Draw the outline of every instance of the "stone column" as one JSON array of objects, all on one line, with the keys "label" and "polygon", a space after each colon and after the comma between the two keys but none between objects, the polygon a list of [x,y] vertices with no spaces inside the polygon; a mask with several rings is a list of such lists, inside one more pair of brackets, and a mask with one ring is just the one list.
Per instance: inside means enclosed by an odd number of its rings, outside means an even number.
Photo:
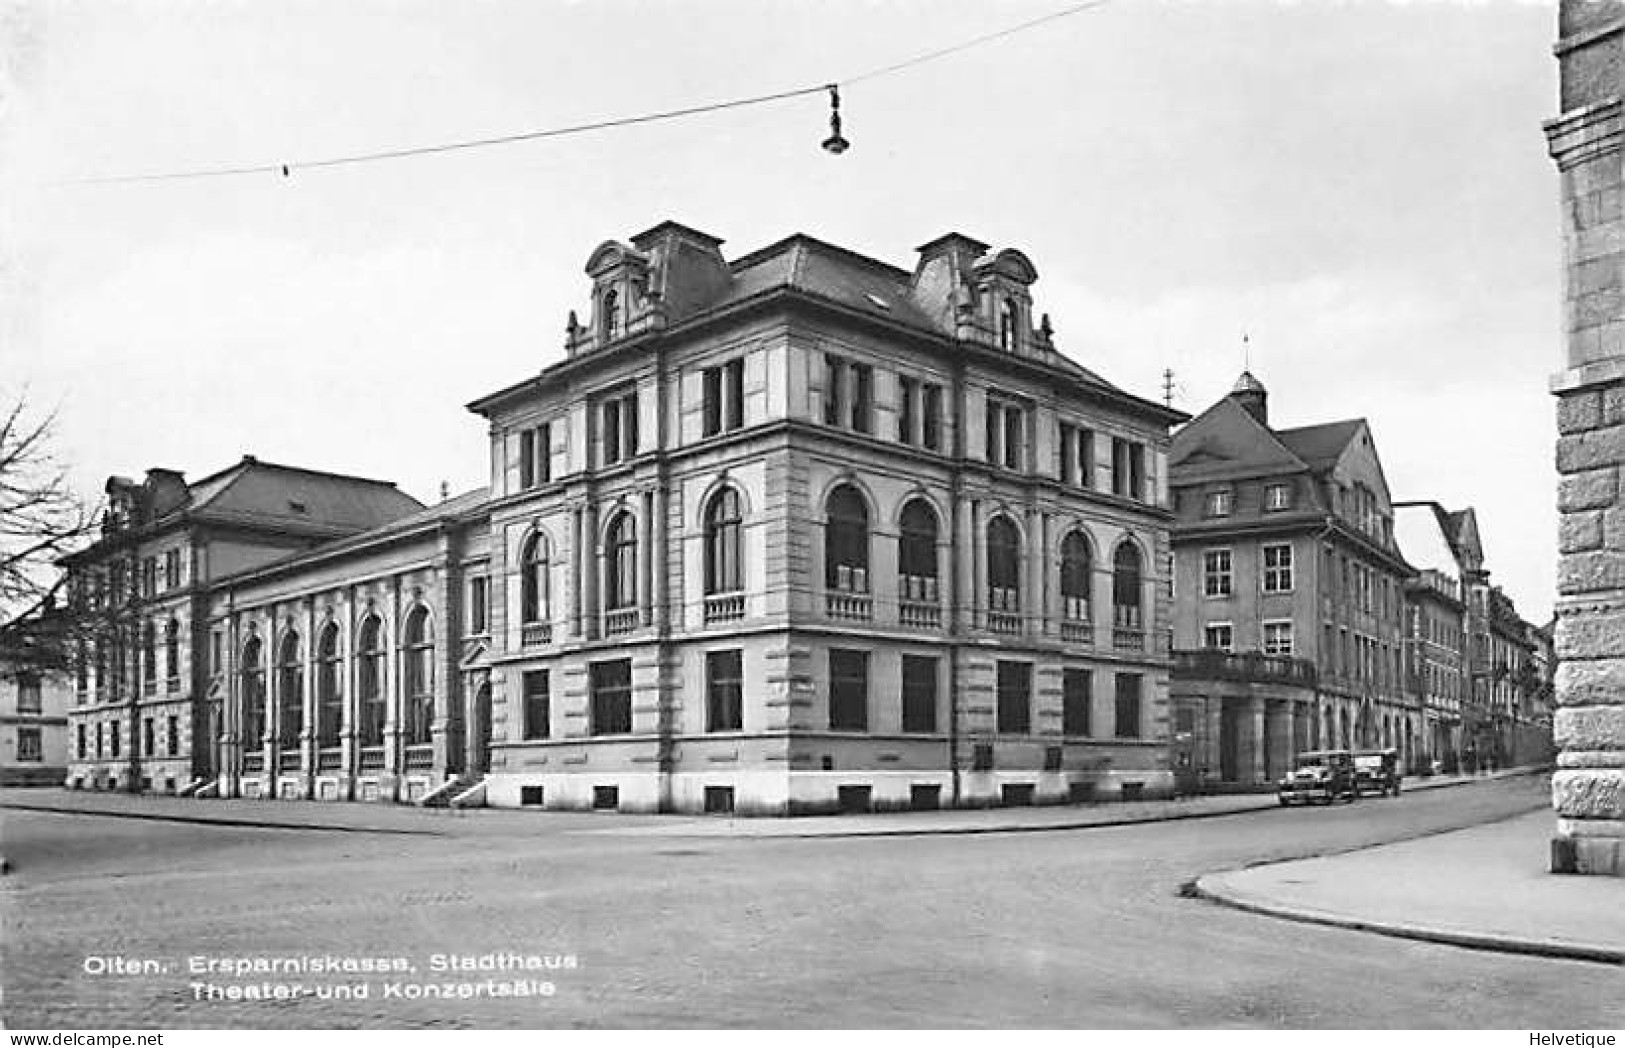
[{"label": "stone column", "polygon": [[1258,784],[1266,781],[1265,754],[1266,712],[1265,701],[1260,698],[1251,698],[1244,704],[1245,718],[1242,735],[1241,770],[1242,781],[1249,784]]},{"label": "stone column", "polygon": [[967,602],[971,628],[981,628],[986,621],[982,611],[986,598],[985,541],[983,516],[979,502],[973,499],[970,503],[970,532],[968,537],[971,549],[972,580],[970,598]]},{"label": "stone column", "polygon": [[584,636],[589,640],[597,639],[600,634],[600,600],[598,542],[598,514],[595,506],[589,505],[584,512],[582,518],[581,544],[578,552],[580,559],[580,577],[583,583],[582,616],[584,627]]},{"label": "stone column", "polygon": [[586,562],[582,552],[584,529],[583,521],[584,511],[579,508],[571,510],[571,557],[570,561],[571,579],[571,631],[574,636],[580,637],[584,635],[583,566]]},{"label": "stone column", "polygon": [[654,512],[653,493],[646,491],[642,498],[642,510],[638,540],[637,602],[640,626],[647,627],[653,624],[652,603],[652,568],[653,558]]},{"label": "stone column", "polygon": [[1558,823],[1550,849],[1553,872],[1625,875],[1625,505],[1620,482],[1625,465],[1625,181],[1622,177],[1622,70],[1625,66],[1625,3],[1563,0],[1559,13],[1560,116],[1545,126],[1551,153],[1560,171],[1566,270],[1564,311],[1569,365],[1551,383],[1558,400],[1559,546],[1555,739],[1559,753],[1551,790]]}]

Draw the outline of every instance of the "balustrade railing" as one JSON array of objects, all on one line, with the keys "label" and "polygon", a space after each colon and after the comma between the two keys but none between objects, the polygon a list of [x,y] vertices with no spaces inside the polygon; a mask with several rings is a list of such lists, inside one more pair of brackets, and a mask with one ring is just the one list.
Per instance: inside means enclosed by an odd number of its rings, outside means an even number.
[{"label": "balustrade railing", "polygon": [[743,618],[745,613],[745,596],[741,593],[712,595],[705,597],[704,614],[704,621],[708,624],[738,620]]},{"label": "balustrade railing", "polygon": [[604,616],[604,632],[606,636],[618,635],[633,632],[638,626],[639,614],[636,608],[607,611]]},{"label": "balustrade railing", "polygon": [[872,617],[872,597],[864,593],[838,592],[829,592],[826,596],[826,610],[829,618],[856,621],[869,621]]},{"label": "balustrade railing", "polygon": [[987,627],[989,631],[1002,634],[1019,634],[1022,630],[1022,618],[1021,614],[1002,611],[989,611],[987,615]]},{"label": "balustrade railing", "polygon": [[1144,651],[1146,646],[1146,630],[1124,627],[1113,627],[1113,648],[1120,650]]},{"label": "balustrade railing", "polygon": [[899,604],[899,621],[904,627],[938,629],[942,622],[942,612],[940,604],[933,602],[924,602],[905,600]]},{"label": "balustrade railing", "polygon": [[545,622],[524,623],[521,628],[521,642],[525,647],[550,644],[552,640],[552,632],[551,623]]},{"label": "balustrade railing", "polygon": [[1092,622],[1085,620],[1066,619],[1061,622],[1060,633],[1064,642],[1092,645],[1094,640],[1094,627]]}]

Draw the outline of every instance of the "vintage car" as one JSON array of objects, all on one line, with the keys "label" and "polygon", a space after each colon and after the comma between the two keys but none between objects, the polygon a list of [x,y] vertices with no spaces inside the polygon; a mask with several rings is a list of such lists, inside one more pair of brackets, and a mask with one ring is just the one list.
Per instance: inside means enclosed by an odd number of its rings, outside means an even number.
[{"label": "vintage car", "polygon": [[1347,750],[1318,750],[1300,753],[1296,758],[1295,767],[1278,782],[1278,801],[1284,807],[1297,802],[1310,803],[1319,802],[1330,804],[1341,797],[1352,802],[1359,799],[1352,753]]},{"label": "vintage car", "polygon": [[1357,789],[1362,793],[1373,793],[1398,796],[1401,789],[1402,772],[1399,767],[1397,750],[1391,749],[1361,750],[1354,753]]}]

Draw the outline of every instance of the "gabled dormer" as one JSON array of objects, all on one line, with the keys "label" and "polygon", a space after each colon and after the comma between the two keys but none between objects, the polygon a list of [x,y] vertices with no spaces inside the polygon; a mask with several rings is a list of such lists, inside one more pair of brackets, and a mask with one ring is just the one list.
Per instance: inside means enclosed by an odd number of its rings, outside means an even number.
[{"label": "gabled dormer", "polygon": [[1047,317],[1035,327],[1030,288],[1037,278],[1036,269],[1024,253],[1008,248],[988,257],[988,246],[962,234],[951,232],[918,248],[919,259],[910,290],[917,306],[954,337],[1018,355],[1041,356],[1053,348]]},{"label": "gabled dormer", "polygon": [[716,299],[727,287],[732,275],[720,252],[721,240],[673,222],[665,222],[632,238],[631,246],[612,240],[603,243],[590,254],[585,271],[592,281],[590,320],[583,325],[573,310],[567,323],[566,350],[570,357],[612,346],[620,340],[660,328]]},{"label": "gabled dormer", "polygon": [[1019,355],[1034,355],[1040,348],[1035,341],[1030,287],[1037,279],[1036,269],[1024,254],[1008,247],[989,260],[978,263],[975,272],[979,320],[993,347],[1001,351]]}]

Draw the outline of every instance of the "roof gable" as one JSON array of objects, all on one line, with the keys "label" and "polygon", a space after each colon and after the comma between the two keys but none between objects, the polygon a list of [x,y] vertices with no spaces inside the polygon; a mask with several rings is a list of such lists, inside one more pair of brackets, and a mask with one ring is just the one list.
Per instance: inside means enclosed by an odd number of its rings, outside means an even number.
[{"label": "roof gable", "polygon": [[1232,399],[1226,396],[1174,434],[1170,456],[1170,469],[1175,484],[1266,473],[1279,474],[1302,472],[1307,465],[1278,439],[1276,434]]}]

